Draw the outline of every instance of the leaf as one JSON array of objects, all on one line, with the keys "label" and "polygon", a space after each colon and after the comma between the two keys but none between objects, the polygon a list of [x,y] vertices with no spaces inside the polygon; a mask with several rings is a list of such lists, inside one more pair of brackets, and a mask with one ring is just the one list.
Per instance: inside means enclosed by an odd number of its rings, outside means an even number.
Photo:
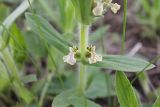
[{"label": "leaf", "polygon": [[72,100],[70,101],[71,105],[73,105],[75,107],[99,107],[101,106],[83,97],[74,97],[70,99]]},{"label": "leaf", "polygon": [[[150,91],[151,93],[150,87],[149,83],[150,84],[149,76],[148,78],[147,72],[142,72],[139,76],[139,81],[144,92],[146,96],[149,95]],[[137,73],[137,75],[138,75],[138,74]]]},{"label": "leaf", "polygon": [[74,16],[74,9],[73,5],[72,5],[70,0],[58,0],[56,1],[59,8],[58,9],[60,14],[59,19],[59,23],[60,21],[61,29],[63,30],[63,34],[64,33],[72,32],[74,25],[75,27]]},{"label": "leaf", "polygon": [[16,92],[19,97],[22,98],[28,105],[34,98],[34,97],[30,91],[26,89],[22,83],[17,81],[14,81],[13,84]]},{"label": "leaf", "polygon": [[78,18],[80,22],[84,24],[90,24],[90,23],[92,20],[92,10],[93,0],[72,0],[73,5],[74,5],[77,18],[77,20]]},{"label": "leaf", "polygon": [[31,74],[29,75],[24,76],[20,79],[24,82],[22,83],[28,83],[37,81],[37,78],[35,74]]},{"label": "leaf", "polygon": [[[89,86],[86,90],[85,95],[90,98],[94,99],[98,98],[102,98],[110,96],[114,96],[115,94],[114,88],[112,87],[114,87],[112,83],[113,81],[113,80],[112,76],[106,73],[98,71],[94,72],[93,72],[91,76],[92,76],[93,80],[91,82]],[[89,72],[88,70],[87,72]],[[89,78],[91,78],[90,76]]]},{"label": "leaf", "polygon": [[77,96],[78,93],[74,90],[68,90],[70,91],[66,91],[60,94],[54,98],[52,105],[52,107],[67,107],[70,105],[70,101],[69,103],[70,98],[74,97],[72,96]]},{"label": "leaf", "polygon": [[47,49],[46,49],[44,41],[36,34],[34,32],[30,31],[28,32],[26,32],[25,37],[26,45],[27,49],[35,58],[39,58],[45,56],[46,56],[47,52]]},{"label": "leaf", "polygon": [[137,101],[139,101],[136,96],[136,93],[135,93],[133,88],[129,81],[125,75],[124,72],[118,71],[116,73],[116,91],[118,99],[119,102],[121,107],[140,107],[139,102]]},{"label": "leaf", "polygon": [[160,107],[160,97],[158,97],[156,101],[153,105],[152,107]]},{"label": "leaf", "polygon": [[0,18],[0,22],[4,20],[5,18],[9,13],[9,8],[3,4],[0,4],[0,14],[1,12]]},{"label": "leaf", "polygon": [[[105,55],[104,57],[103,55],[103,60],[100,62],[98,62],[94,64],[87,64],[90,66],[94,66],[98,67],[111,69],[116,70],[124,71],[128,72],[128,71],[132,72],[136,72],[144,70],[144,69],[147,70],[151,69],[155,67],[153,64],[151,64],[148,62],[140,58],[131,57],[127,56],[117,55]],[[148,66],[147,68],[145,67]]]},{"label": "leaf", "polygon": [[17,26],[16,24],[13,24],[10,31],[11,33],[10,32],[11,36],[10,34],[11,38],[10,42],[13,52],[13,56],[16,61],[20,63],[23,63],[26,58],[27,54],[26,56],[27,51],[26,53],[27,49],[26,51],[26,43],[24,37],[24,36],[20,30]]},{"label": "leaf", "polygon": [[53,99],[52,107],[67,107],[71,106],[72,107],[72,106],[77,107],[101,107],[97,104],[96,104],[93,102],[89,100],[84,97],[83,97],[79,94],[77,90],[68,90],[70,91],[66,91],[55,97],[54,101]]},{"label": "leaf", "polygon": [[147,103],[145,103],[141,105],[143,106],[141,107],[152,107],[152,105]]},{"label": "leaf", "polygon": [[66,40],[62,38],[62,35],[55,30],[45,19],[38,15],[30,13],[26,13],[26,16],[27,22],[35,33],[37,34],[44,40],[49,44],[54,46],[57,49],[62,52],[66,54],[67,52],[68,54],[68,47],[72,45],[66,41]]},{"label": "leaf", "polygon": [[20,80],[20,76],[19,76],[17,68],[12,56],[8,48],[7,48],[3,50],[2,53],[2,57],[4,61],[4,63],[5,63],[8,70],[11,75],[13,81],[12,82],[16,92],[17,92],[17,95],[21,98],[27,103],[29,103],[33,100],[33,96],[32,93],[31,93],[26,89],[24,85]]},{"label": "leaf", "polygon": [[[51,83],[48,90],[48,93],[53,95],[58,94],[66,90],[67,90],[71,89],[75,87],[77,82],[77,77],[75,73],[71,74],[68,74],[68,76],[63,76],[63,79],[62,77],[57,78],[54,78]],[[59,78],[60,78],[62,79],[60,80]]]},{"label": "leaf", "polygon": [[[29,5],[28,0],[24,0],[10,15],[4,20],[3,25],[8,29],[14,22],[22,13],[25,13],[23,12],[29,8]],[[4,32],[4,29],[1,25],[0,28],[0,35],[1,37],[3,30]],[[30,0],[31,4],[34,0]]]},{"label": "leaf", "polygon": [[0,92],[4,90],[10,85],[10,81],[9,77],[8,72],[4,65],[1,61],[0,59]]},{"label": "leaf", "polygon": [[146,0],[140,0],[141,3],[144,9],[147,13],[147,14],[151,14],[150,13],[151,8],[149,7],[151,7],[148,1]]}]

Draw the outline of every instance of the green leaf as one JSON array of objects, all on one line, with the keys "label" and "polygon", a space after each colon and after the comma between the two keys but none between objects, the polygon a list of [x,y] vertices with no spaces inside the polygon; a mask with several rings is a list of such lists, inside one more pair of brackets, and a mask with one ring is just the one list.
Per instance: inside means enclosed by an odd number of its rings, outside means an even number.
[{"label": "green leaf", "polygon": [[45,56],[46,56],[47,52],[47,49],[46,49],[44,41],[36,34],[34,32],[30,31],[28,32],[26,32],[25,37],[26,45],[27,49],[35,58],[39,58]]},{"label": "green leaf", "polygon": [[68,90],[70,91],[66,91],[60,94],[54,98],[52,105],[52,107],[68,107],[70,105],[70,101],[69,101],[73,96],[77,96],[79,94],[74,90]]},{"label": "green leaf", "polygon": [[[147,70],[154,68],[155,66],[144,60],[140,58],[131,57],[127,56],[117,55],[107,55],[103,56],[103,61],[95,63],[96,64],[87,64],[90,66],[94,66],[98,67],[111,69],[116,70],[124,71],[129,72],[138,72],[144,70],[144,69]],[[148,66],[148,65],[150,64],[150,66]],[[147,65],[148,67],[146,68]]]},{"label": "green leaf", "polygon": [[22,83],[28,83],[37,81],[37,78],[35,74],[31,74],[29,75],[24,76],[20,79],[24,82]]},{"label": "green leaf", "polygon": [[66,91],[55,97],[54,101],[53,99],[52,107],[67,107],[71,106],[72,107],[72,106],[77,107],[100,107],[99,105],[94,103],[94,102],[91,101],[86,99],[85,97],[81,96],[77,90],[68,90],[70,91]]},{"label": "green leaf", "polygon": [[24,37],[24,36],[20,30],[17,26],[16,24],[13,24],[10,31],[11,32],[10,35],[11,33],[11,38],[10,42],[13,52],[13,56],[16,61],[20,63],[21,63],[25,60],[27,55],[25,54],[27,53],[26,50],[27,52],[26,47],[26,43]]},{"label": "green leaf", "polygon": [[9,8],[3,4],[0,4],[0,13],[1,13],[0,17],[0,21],[3,21],[5,18],[9,13]]},{"label": "green leaf", "polygon": [[140,107],[138,100],[136,96],[136,93],[135,93],[133,88],[129,81],[125,75],[124,72],[118,71],[116,73],[116,91],[118,99],[119,102],[121,107]]},{"label": "green leaf", "polygon": [[31,102],[34,98],[34,97],[30,91],[26,89],[22,83],[17,81],[14,81],[13,83],[15,91],[19,97],[25,101],[25,102],[29,104],[30,102],[31,104]]},{"label": "green leaf", "polygon": [[86,24],[90,24],[92,20],[92,10],[93,0],[72,0],[73,5],[74,5],[77,18],[78,19],[79,19],[81,23]]},{"label": "green leaf", "polygon": [[10,85],[10,81],[9,77],[8,72],[4,65],[1,61],[0,59],[0,84],[1,82],[0,87],[0,92],[4,90]]},{"label": "green leaf", "polygon": [[[100,98],[102,98],[110,96],[114,96],[115,94],[114,88],[113,83],[112,85],[113,80],[112,76],[106,73],[98,71],[95,72],[93,72],[93,73],[89,75],[93,76],[88,78],[93,78],[90,84],[86,90],[85,93],[86,96],[93,99]],[[90,72],[89,70],[88,72]]]},{"label": "green leaf", "polygon": [[145,0],[140,0],[141,3],[144,9],[147,13],[147,14],[151,14],[150,13],[151,8],[149,7],[151,7],[149,3],[149,1]]},{"label": "green leaf", "polygon": [[[142,87],[144,92],[146,96],[149,95],[149,94],[151,91],[149,83],[150,84],[149,76],[148,78],[147,72],[141,72],[141,74],[139,76],[139,81],[141,85],[141,87]],[[138,76],[138,73],[137,74]]]},{"label": "green leaf", "polygon": [[59,9],[58,9],[60,14],[59,18],[61,19],[59,21],[61,25],[61,29],[62,29],[64,33],[72,32],[73,28],[75,25],[74,21],[73,23],[74,17],[74,9],[73,5],[72,5],[70,0],[59,0],[55,1],[57,2]]},{"label": "green leaf", "polygon": [[69,43],[64,39],[63,39],[61,34],[56,31],[45,19],[38,15],[30,13],[26,13],[26,16],[27,22],[35,33],[37,34],[49,44],[54,46],[57,49],[62,52],[66,54],[67,52],[68,54],[68,47],[71,46],[70,43]]},{"label": "green leaf", "polygon": [[48,90],[48,93],[53,95],[58,94],[66,90],[67,90],[71,89],[75,87],[77,82],[77,78],[76,73],[71,74],[73,73],[69,74],[67,73],[68,76],[65,76],[59,77],[63,79],[61,80],[58,78],[54,78],[51,83]]},{"label": "green leaf", "polygon": [[75,107],[99,107],[101,106],[83,97],[74,97],[70,99],[72,100],[70,101],[71,105],[73,105]]},{"label": "green leaf", "polygon": [[156,101],[152,107],[159,107],[160,105],[160,97],[158,97]]},{"label": "green leaf", "polygon": [[[4,20],[3,25],[8,29],[14,22],[22,13],[25,13],[23,12],[29,8],[29,5],[28,0],[24,0],[10,15]],[[1,25],[0,28],[0,35],[1,37],[3,30],[4,32],[4,29]],[[34,0],[30,0],[31,4]]]}]

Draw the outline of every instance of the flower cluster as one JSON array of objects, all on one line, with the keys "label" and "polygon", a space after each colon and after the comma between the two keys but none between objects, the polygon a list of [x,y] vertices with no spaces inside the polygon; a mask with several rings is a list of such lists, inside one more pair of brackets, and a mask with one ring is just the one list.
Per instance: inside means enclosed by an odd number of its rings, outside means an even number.
[{"label": "flower cluster", "polygon": [[[96,47],[91,45],[92,46],[87,47],[87,53],[86,58],[88,58],[89,64],[92,64],[97,62],[102,61],[102,56],[98,55],[95,51]],[[76,47],[69,47],[70,52],[68,53],[69,54],[63,57],[64,62],[69,63],[67,64],[74,65],[76,62],[76,57],[79,53],[78,48]]]},{"label": "flower cluster", "polygon": [[112,3],[112,0],[95,0],[95,6],[92,11],[95,16],[101,16],[106,12],[108,7],[110,8],[113,13],[118,13],[116,12],[120,9],[120,5],[116,3]]}]

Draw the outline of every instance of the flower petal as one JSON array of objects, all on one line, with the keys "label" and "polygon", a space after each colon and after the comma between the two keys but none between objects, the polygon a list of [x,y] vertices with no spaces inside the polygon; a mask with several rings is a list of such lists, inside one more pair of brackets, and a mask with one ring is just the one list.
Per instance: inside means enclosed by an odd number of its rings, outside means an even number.
[{"label": "flower petal", "polygon": [[74,49],[71,47],[69,47],[70,52],[69,53],[69,54],[63,57],[64,62],[65,62],[71,65],[74,65],[76,62]]},{"label": "flower petal", "polygon": [[92,51],[91,56],[92,57],[88,58],[90,64],[96,63],[97,62],[102,61],[102,56],[98,55],[94,52],[93,53]]}]

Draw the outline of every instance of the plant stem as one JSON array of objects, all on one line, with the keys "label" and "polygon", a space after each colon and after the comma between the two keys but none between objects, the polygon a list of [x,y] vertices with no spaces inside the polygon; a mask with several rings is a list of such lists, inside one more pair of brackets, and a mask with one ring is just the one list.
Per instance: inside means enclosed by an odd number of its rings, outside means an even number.
[{"label": "plant stem", "polygon": [[124,54],[125,52],[125,40],[126,32],[126,28],[127,14],[127,0],[124,0],[124,8],[123,21],[123,28],[122,39],[122,43],[121,54]]},{"label": "plant stem", "polygon": [[81,25],[80,28],[80,39],[79,44],[80,42],[79,46],[82,57],[84,60],[85,56],[86,48],[88,44],[88,33],[89,27],[86,25]]},{"label": "plant stem", "polygon": [[[80,42],[79,46],[82,60],[83,62],[85,60],[85,56],[86,48],[88,44],[88,36],[89,26],[85,25],[81,25],[80,28],[80,37],[79,41],[80,39],[79,44]],[[83,94],[85,89],[86,83],[86,68],[84,64],[82,63],[80,63],[79,66],[79,82],[78,86],[81,93]]]},{"label": "plant stem", "polygon": [[48,75],[46,79],[46,82],[43,89],[41,94],[39,104],[38,102],[38,107],[42,107],[43,105],[44,99],[46,94],[51,81],[54,74],[52,73]]},{"label": "plant stem", "polygon": [[[18,80],[19,82],[20,79],[17,71],[18,71],[13,58],[11,54],[10,53],[8,48],[5,49],[1,52],[2,54],[3,59],[5,63],[6,64],[8,69],[12,75],[14,79]],[[12,72],[11,73],[11,71],[12,71]]]},{"label": "plant stem", "polygon": [[84,64],[80,63],[79,68],[79,90],[81,94],[84,94],[85,89],[86,85],[86,68]]}]

